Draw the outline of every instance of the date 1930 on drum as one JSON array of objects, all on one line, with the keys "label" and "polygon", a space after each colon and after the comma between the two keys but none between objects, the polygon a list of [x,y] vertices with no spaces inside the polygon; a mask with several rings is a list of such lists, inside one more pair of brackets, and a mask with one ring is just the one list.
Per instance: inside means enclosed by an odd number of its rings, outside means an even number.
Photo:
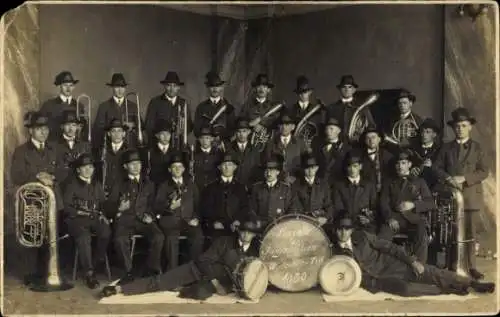
[{"label": "date 1930 on drum", "polygon": [[305,282],[308,278],[308,272],[296,272],[292,273],[288,272],[283,275],[282,279],[285,284],[293,284]]}]

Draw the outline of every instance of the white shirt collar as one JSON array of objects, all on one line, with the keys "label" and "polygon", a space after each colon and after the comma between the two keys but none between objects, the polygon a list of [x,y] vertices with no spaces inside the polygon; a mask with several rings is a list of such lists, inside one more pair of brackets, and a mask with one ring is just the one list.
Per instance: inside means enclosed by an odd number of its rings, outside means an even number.
[{"label": "white shirt collar", "polygon": [[40,148],[44,143],[38,141],[32,138],[31,141],[37,149],[41,149]]},{"label": "white shirt collar", "polygon": [[206,148],[201,148],[200,146],[201,151],[207,154],[209,154],[211,152],[211,148],[205,149]]},{"label": "white shirt collar", "polygon": [[267,98],[262,98],[256,97],[256,101],[259,103],[264,103],[265,102]]},{"label": "white shirt collar", "polygon": [[112,149],[116,151],[120,149],[121,149],[122,146],[124,142],[122,141],[119,143],[111,143],[112,147]]},{"label": "white shirt collar", "polygon": [[237,142],[238,147],[240,148],[244,147],[242,148],[245,149],[248,143],[248,141],[243,143]]},{"label": "white shirt collar", "polygon": [[360,180],[360,176],[359,176],[355,178],[347,177],[350,182],[354,184],[359,184]]},{"label": "white shirt collar", "polygon": [[140,181],[140,175],[134,176],[129,174],[128,177],[130,180],[135,180]]},{"label": "white shirt collar", "polygon": [[404,114],[400,114],[400,119],[405,119],[409,117],[411,113],[411,111],[408,112]]},{"label": "white shirt collar", "polygon": [[309,178],[305,177],[305,181],[309,184],[311,185],[315,182],[315,178],[313,177],[314,178]]},{"label": "white shirt collar", "polygon": [[339,242],[339,246],[343,248],[353,250],[352,241],[350,238],[348,241],[344,242]]},{"label": "white shirt collar", "polygon": [[280,136],[280,138],[282,142],[282,143],[287,144],[290,142],[291,138],[291,136],[289,135],[287,136]]},{"label": "white shirt collar", "polygon": [[368,156],[369,155],[373,155],[378,152],[379,149],[378,148],[376,149],[367,149]]},{"label": "white shirt collar", "polygon": [[182,185],[183,183],[183,179],[182,177],[180,178],[173,178],[171,179],[175,182],[174,183]]},{"label": "white shirt collar", "polygon": [[169,101],[173,104],[175,104],[176,100],[177,100],[177,96],[173,97],[169,97],[169,96],[165,94],[166,99]]},{"label": "white shirt collar", "polygon": [[68,97],[61,94],[59,95],[60,99],[64,102],[68,102],[71,103],[72,97],[73,96],[70,96]]},{"label": "white shirt collar", "polygon": [[309,105],[309,101],[305,101],[305,102],[299,100],[298,102],[299,106],[302,110],[305,110]]},{"label": "white shirt collar", "polygon": [[222,181],[225,183],[231,183],[233,179],[233,177],[229,177],[221,176]]},{"label": "white shirt collar", "polygon": [[272,188],[273,187],[277,184],[278,180],[274,180],[276,181],[269,183],[271,182],[266,182],[267,186]]},{"label": "white shirt collar", "polygon": [[119,98],[115,96],[113,96],[114,101],[119,105],[121,105],[124,101],[125,98],[123,97]]},{"label": "white shirt collar", "polygon": [[348,103],[353,101],[353,97],[348,98],[344,98],[342,97],[341,99],[343,103]]},{"label": "white shirt collar", "polygon": [[462,140],[456,139],[456,142],[459,144],[463,144],[469,141],[471,139],[469,138]]},{"label": "white shirt collar", "polygon": [[327,138],[326,142],[330,144],[333,143],[338,143],[339,142],[339,138],[338,138],[334,140],[328,140]]},{"label": "white shirt collar", "polygon": [[90,178],[86,178],[80,175],[79,174],[79,178],[83,181],[88,184],[90,184],[92,179]]},{"label": "white shirt collar", "polygon": [[159,149],[163,152],[165,152],[169,149],[169,145],[171,144],[167,144],[165,145],[158,142],[157,144]]},{"label": "white shirt collar", "polygon": [[249,248],[251,244],[252,243],[247,242],[249,243],[245,243],[239,239],[238,238],[238,243],[240,247],[242,247],[244,252],[246,252]]},{"label": "white shirt collar", "polygon": [[221,99],[220,95],[219,97],[215,98],[213,97],[209,97],[210,101],[215,104],[218,104]]},{"label": "white shirt collar", "polygon": [[425,149],[427,149],[432,148],[434,143],[433,142],[428,145],[426,145],[422,144],[422,148]]},{"label": "white shirt collar", "polygon": [[63,133],[63,135],[62,135],[65,140],[69,142],[73,142],[75,141],[75,137],[69,138],[71,137],[69,137]]}]

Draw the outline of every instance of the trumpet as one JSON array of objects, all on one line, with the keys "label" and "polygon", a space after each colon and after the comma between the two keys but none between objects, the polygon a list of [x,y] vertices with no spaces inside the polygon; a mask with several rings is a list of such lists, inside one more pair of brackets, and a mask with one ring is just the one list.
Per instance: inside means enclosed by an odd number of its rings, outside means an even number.
[{"label": "trumpet", "polygon": [[[76,102],[76,113],[77,119],[80,123],[81,117],[86,118],[86,122],[88,126],[88,133],[87,140],[90,144],[91,142],[91,109],[92,109],[90,96],[89,96],[85,94],[81,94],[77,97]],[[86,113],[84,108],[84,111],[82,115],[80,112],[80,99],[83,99],[82,98],[87,100],[87,104],[88,112]],[[79,129],[79,134],[81,133],[81,129]]]},{"label": "trumpet", "polygon": [[367,121],[366,117],[362,118],[361,113],[365,108],[371,105],[377,101],[379,97],[379,93],[373,93],[367,98],[365,102],[356,109],[353,115],[349,124],[347,132],[348,140],[351,142],[356,142],[368,125],[368,121]]},{"label": "trumpet", "polygon": [[106,160],[107,154],[107,135],[105,132],[104,136],[103,149],[101,154],[102,170],[102,186],[105,193],[106,199],[108,195],[107,187],[106,186],[107,166]]},{"label": "trumpet", "polygon": [[128,125],[129,121],[128,100],[128,96],[135,96],[137,107],[137,111],[136,115],[137,119],[137,142],[139,146],[145,145],[144,144],[144,140],[143,135],[141,118],[140,111],[140,99],[138,93],[134,92],[130,92],[126,94],[125,99],[125,117],[126,115],[125,121]]},{"label": "trumpet", "polygon": [[178,150],[187,148],[187,126],[188,122],[187,101],[184,101],[183,105],[178,104],[177,111],[177,121],[174,121],[174,127],[173,144]]},{"label": "trumpet", "polygon": [[189,169],[189,173],[193,182],[195,181],[195,172],[194,168],[195,158],[194,159],[195,146],[192,144],[190,147],[190,152]]}]

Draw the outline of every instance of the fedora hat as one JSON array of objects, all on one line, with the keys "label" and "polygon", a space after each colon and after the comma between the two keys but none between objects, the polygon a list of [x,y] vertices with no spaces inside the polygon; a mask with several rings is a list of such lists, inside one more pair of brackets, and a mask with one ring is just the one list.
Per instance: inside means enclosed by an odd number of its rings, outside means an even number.
[{"label": "fedora hat", "polygon": [[205,77],[206,78],[205,85],[208,87],[215,87],[222,86],[225,82],[225,81],[221,79],[218,73],[214,71],[211,71],[207,73]]},{"label": "fedora hat", "polygon": [[127,150],[123,155],[122,159],[122,163],[125,164],[135,161],[141,161],[142,163],[142,159],[140,154],[139,151],[135,150]]},{"label": "fedora hat", "polygon": [[172,132],[173,128],[171,123],[169,120],[159,119],[160,120],[156,120],[155,123],[153,130],[153,134],[154,134],[165,131]]},{"label": "fedora hat", "polygon": [[185,167],[187,162],[185,155],[181,152],[176,152],[178,153],[173,154],[168,162],[168,166],[170,166],[175,163],[182,163]]},{"label": "fedora hat", "polygon": [[327,126],[333,125],[338,127],[341,128],[341,126],[339,120],[333,117],[332,117],[328,118],[328,119],[325,124],[325,128]]},{"label": "fedora hat", "polygon": [[355,227],[355,223],[351,217],[345,213],[344,214],[340,216],[336,222],[335,227],[338,228],[344,228],[351,229]]},{"label": "fedora hat", "polygon": [[72,73],[68,71],[63,71],[61,72],[55,76],[54,85],[58,86],[64,83],[71,83],[75,84],[79,82],[79,80],[74,79]]},{"label": "fedora hat", "polygon": [[432,129],[437,133],[440,133],[440,129],[441,130],[436,121],[431,118],[425,118],[420,127],[421,132],[422,130],[427,128]]},{"label": "fedora hat", "polygon": [[362,163],[362,156],[359,150],[350,150],[352,151],[348,152],[344,159],[344,164],[346,167],[356,163]]},{"label": "fedora hat", "polygon": [[300,94],[309,91],[313,90],[313,87],[310,86],[309,81],[307,77],[303,75],[300,76],[296,78],[296,87],[294,90],[295,93]]},{"label": "fedora hat", "polygon": [[319,164],[317,160],[314,155],[310,154],[306,154],[302,156],[301,164],[302,168],[306,169],[307,168],[315,166],[318,166]]},{"label": "fedora hat", "polygon": [[24,119],[24,123],[25,127],[30,128],[44,126],[48,126],[49,124],[49,118],[44,114],[40,112],[29,112],[25,114]]},{"label": "fedora hat", "polygon": [[280,124],[295,124],[295,122],[291,116],[287,114],[283,114],[280,116],[279,123]]},{"label": "fedora hat", "polygon": [[405,89],[402,89],[399,94],[397,100],[399,100],[403,98],[407,98],[413,103],[417,102],[416,101],[416,96],[409,91]]},{"label": "fedora hat", "polygon": [[256,233],[261,233],[259,232],[263,229],[262,228],[256,221],[245,221],[238,227],[238,231],[246,231]]},{"label": "fedora hat", "polygon": [[358,88],[358,86],[354,79],[355,78],[351,75],[343,75],[340,80],[340,82],[337,86],[337,88],[340,88],[347,85],[351,85],[356,88]]},{"label": "fedora hat", "polygon": [[73,168],[76,168],[87,165],[94,165],[96,162],[93,157],[90,153],[83,153],[79,155],[71,164]]},{"label": "fedora hat", "polygon": [[114,87],[124,87],[128,86],[128,84],[125,79],[124,75],[121,73],[114,73],[112,76],[111,81],[110,83],[106,83],[107,86]]},{"label": "fedora hat", "polygon": [[198,135],[199,137],[208,135],[211,136],[215,136],[215,131],[209,126],[205,126],[201,128],[199,133]]},{"label": "fedora hat", "polygon": [[176,84],[180,86],[184,86],[184,82],[181,82],[177,72],[172,71],[168,71],[165,77],[160,83],[165,85],[173,83],[174,84]]},{"label": "fedora hat", "polygon": [[[380,129],[373,125],[369,125],[363,132],[360,138],[360,140],[364,140],[369,133],[377,133],[381,138],[383,137],[383,133]],[[363,142],[364,144],[364,141]]]},{"label": "fedora hat", "polygon": [[236,123],[236,130],[241,129],[251,129],[249,122],[251,122],[248,119],[244,118],[239,118]]},{"label": "fedora hat", "polygon": [[111,119],[106,127],[105,131],[109,131],[114,128],[121,128],[125,130],[126,131],[128,131],[128,126],[125,125],[121,120],[114,118],[112,119]]},{"label": "fedora hat", "polygon": [[252,87],[256,87],[262,85],[263,85],[273,89],[274,85],[270,80],[268,75],[263,73],[259,73],[261,74],[258,74],[252,83],[251,82]]},{"label": "fedora hat", "polygon": [[411,152],[405,149],[401,149],[397,154],[395,157],[395,162],[399,161],[408,160],[406,161],[411,161],[412,157]]},{"label": "fedora hat", "polygon": [[239,162],[235,155],[233,155],[230,153],[226,153],[220,160],[218,164],[219,165],[220,165],[225,162],[233,162],[233,163],[238,165],[239,163]]},{"label": "fedora hat", "polygon": [[276,169],[281,170],[282,168],[283,163],[284,159],[281,155],[275,154],[273,156],[273,154],[268,157],[267,157],[263,166],[264,169]]},{"label": "fedora hat", "polygon": [[61,124],[73,123],[77,123],[80,124],[84,121],[78,118],[75,110],[66,110],[64,111],[63,111],[61,119]]},{"label": "fedora hat", "polygon": [[476,123],[476,119],[470,114],[469,110],[463,107],[456,108],[458,109],[453,110],[451,114],[452,120],[451,120],[446,123],[450,126],[454,126],[453,125],[459,122],[465,121],[469,121],[472,125]]}]

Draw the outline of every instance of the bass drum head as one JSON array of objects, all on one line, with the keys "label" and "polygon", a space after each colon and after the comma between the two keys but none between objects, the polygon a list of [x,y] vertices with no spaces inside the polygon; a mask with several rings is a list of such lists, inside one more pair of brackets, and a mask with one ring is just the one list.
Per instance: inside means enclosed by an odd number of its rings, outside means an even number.
[{"label": "bass drum head", "polygon": [[265,293],[267,289],[269,280],[269,274],[268,269],[264,263],[260,259],[255,258],[248,262],[243,271],[243,275],[241,278],[242,290],[241,290],[246,297],[251,300],[257,300],[261,298]]},{"label": "bass drum head", "polygon": [[320,284],[324,292],[332,295],[345,296],[351,294],[360,287],[362,279],[362,273],[360,267],[354,259],[348,256],[342,255],[338,255],[325,262],[320,271],[319,276]]},{"label": "bass drum head", "polygon": [[278,219],[268,227],[261,242],[260,255],[260,259],[267,265],[269,272],[269,282],[276,287],[284,291],[297,292],[305,291],[310,289],[318,284],[318,277],[319,271],[323,263],[330,258],[331,254],[330,241],[328,237],[312,218],[299,215],[288,215]]}]

